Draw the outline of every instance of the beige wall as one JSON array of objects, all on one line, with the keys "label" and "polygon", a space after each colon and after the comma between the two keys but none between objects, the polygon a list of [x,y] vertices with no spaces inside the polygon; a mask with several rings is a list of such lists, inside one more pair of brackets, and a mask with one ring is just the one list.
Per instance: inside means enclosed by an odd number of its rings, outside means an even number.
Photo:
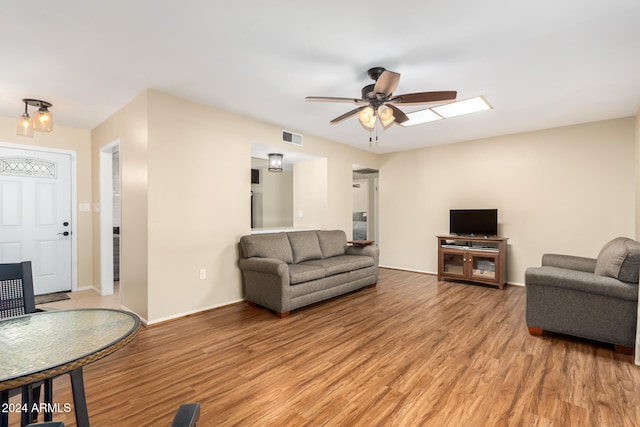
[{"label": "beige wall", "polygon": [[[353,176],[352,165],[356,164],[371,168],[378,169],[380,159],[378,155],[349,146],[333,142],[310,135],[305,135],[303,151],[316,157],[316,160],[294,164],[294,227],[321,227],[327,229],[341,229],[346,231],[349,238],[352,234],[352,209],[353,199],[352,188]],[[362,149],[368,149],[368,138],[362,137]],[[297,216],[299,210],[303,211],[304,215],[302,219]],[[323,200],[326,198],[326,203],[318,204],[318,199]]]},{"label": "beige wall", "polygon": [[263,172],[264,184],[264,189],[263,208],[263,227],[291,227],[293,223],[293,175],[292,171],[284,171],[277,173],[270,173],[265,170]]},{"label": "beige wall", "polygon": [[[147,91],[95,129],[92,135],[94,155],[97,163],[99,147],[119,138],[121,146],[122,190],[122,250],[121,289],[124,305],[140,314],[150,323],[242,300],[241,276],[237,265],[237,243],[241,235],[250,233],[250,188],[251,146],[255,143],[277,147],[281,144],[281,127],[234,114],[153,91]],[[308,172],[325,176],[326,205],[335,209],[325,208],[312,226],[351,229],[351,163],[377,166],[376,155],[305,134],[304,147],[287,146],[288,150],[301,151],[323,159],[322,164],[311,167]],[[94,244],[95,277],[99,277],[99,241]],[[200,279],[201,269],[206,270],[206,279]],[[97,230],[99,219],[97,214],[94,218]],[[299,205],[307,211],[306,201]],[[98,194],[97,183],[93,193]]]},{"label": "beige wall", "polygon": [[276,173],[270,172],[266,169],[261,169],[262,200],[262,223],[261,227],[267,228],[274,227],[291,227],[293,224],[293,174],[291,170],[286,170]]},{"label": "beige wall", "polygon": [[[265,130],[259,128],[240,133],[239,129],[250,129],[250,119],[149,90],[149,320],[153,321],[241,300],[240,275],[237,265],[237,243],[241,235],[250,232],[250,142]],[[199,277],[200,269],[205,269],[207,277],[203,281]]]},{"label": "beige wall", "polygon": [[431,272],[437,272],[436,234],[448,234],[449,208],[499,208],[499,234],[509,238],[508,282],[523,283],[525,268],[539,265],[542,253],[552,252],[595,257],[604,243],[615,236],[635,236],[635,188],[634,119],[628,118],[579,125],[434,147],[382,156],[380,178],[380,240],[382,265]]},{"label": "beige wall", "polygon": [[331,228],[327,224],[329,219],[328,210],[328,179],[327,158],[322,158],[301,162],[294,165],[293,174],[294,180],[293,191],[294,207],[294,214],[293,223],[295,227],[300,227],[326,229]]},{"label": "beige wall", "polygon": [[369,212],[369,179],[359,179],[353,181],[354,185],[357,185],[352,188],[353,198],[353,206],[352,208],[353,212]]},{"label": "beige wall", "polygon": [[[148,209],[148,133],[147,112],[148,98],[146,92],[136,98],[92,131],[93,187],[94,200],[99,201],[99,183],[100,169],[99,155],[101,147],[119,140],[120,147],[121,198],[120,273],[120,296],[122,305],[137,313],[145,319],[149,317],[148,304],[149,292],[147,271],[148,265],[148,223],[147,219]],[[93,247],[94,283],[100,284],[100,219],[99,212],[93,212],[93,232],[95,237]]]},{"label": "beige wall", "polygon": [[[33,138],[17,136],[15,132],[16,118],[0,117],[0,146],[4,143],[33,147],[45,147],[53,149],[75,152],[76,160],[77,203],[87,203],[92,204],[91,179],[91,147],[89,131],[54,124],[54,131],[50,133],[42,133],[36,132]],[[78,206],[74,206],[77,222],[73,227],[77,240],[77,286],[81,288],[94,286],[91,255],[92,247],[92,223],[91,212],[79,212]],[[16,103],[17,112],[24,106]]]}]

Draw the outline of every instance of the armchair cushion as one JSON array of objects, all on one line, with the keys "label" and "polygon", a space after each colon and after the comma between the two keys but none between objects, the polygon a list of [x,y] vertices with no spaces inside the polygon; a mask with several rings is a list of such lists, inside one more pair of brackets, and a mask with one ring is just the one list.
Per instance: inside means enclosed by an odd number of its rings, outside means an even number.
[{"label": "armchair cushion", "polygon": [[640,261],[640,243],[631,239],[622,237],[618,237],[607,243],[601,250],[596,262],[595,274],[614,278],[627,283],[638,283],[639,279]]}]

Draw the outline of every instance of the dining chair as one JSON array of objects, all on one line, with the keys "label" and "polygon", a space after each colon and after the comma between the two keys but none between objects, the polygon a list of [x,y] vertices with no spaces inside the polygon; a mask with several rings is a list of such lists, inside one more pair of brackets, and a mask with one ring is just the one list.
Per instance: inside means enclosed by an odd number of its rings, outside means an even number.
[{"label": "dining chair", "polygon": [[[200,403],[191,403],[189,404],[181,404],[174,416],[171,427],[195,427],[200,417]],[[35,423],[27,425],[26,427],[64,427],[64,422],[43,422],[41,423]]]},{"label": "dining chair", "polygon": [[[35,300],[33,283],[32,266],[30,261],[16,263],[0,264],[0,318],[8,318],[32,313],[36,312]],[[24,404],[25,396],[29,407],[33,407],[33,403],[39,402],[42,382],[31,385],[25,386],[21,388],[10,390],[7,397],[9,397],[22,393]],[[29,412],[25,411],[20,425],[24,425],[37,419],[38,414],[37,411]]]},{"label": "dining chair", "polygon": [[28,425],[24,427],[65,427],[64,423],[59,421],[51,421],[49,422],[44,422],[28,424]]},{"label": "dining chair", "polygon": [[181,404],[174,417],[171,427],[195,427],[199,419],[200,415],[200,404],[198,403]]},{"label": "dining chair", "polygon": [[5,264],[0,264],[0,318],[7,318],[32,313],[36,311],[31,262],[26,260],[25,262]]}]

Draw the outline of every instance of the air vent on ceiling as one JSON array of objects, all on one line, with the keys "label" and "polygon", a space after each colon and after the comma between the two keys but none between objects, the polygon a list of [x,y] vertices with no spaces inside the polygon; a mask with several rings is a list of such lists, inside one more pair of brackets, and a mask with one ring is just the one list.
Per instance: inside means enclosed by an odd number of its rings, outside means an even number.
[{"label": "air vent on ceiling", "polygon": [[298,146],[303,146],[303,136],[300,134],[298,134],[283,130],[282,133],[282,142]]}]

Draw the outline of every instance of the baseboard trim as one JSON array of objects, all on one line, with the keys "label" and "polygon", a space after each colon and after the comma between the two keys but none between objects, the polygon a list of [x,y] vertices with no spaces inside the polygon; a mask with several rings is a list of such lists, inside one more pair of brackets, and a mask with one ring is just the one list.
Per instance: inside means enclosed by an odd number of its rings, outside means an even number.
[{"label": "baseboard trim", "polygon": [[[383,268],[387,269],[403,271],[425,274],[437,276],[437,272],[427,271],[423,270],[411,269],[402,267],[398,267],[385,265],[379,265],[379,268]],[[515,282],[507,282],[507,285],[512,286],[521,287],[525,287],[525,285],[521,283]]]},{"label": "baseboard trim", "polygon": [[193,310],[169,316],[145,322],[146,326],[152,326],[171,321],[177,320],[184,317],[222,308],[236,305],[245,302],[244,298],[226,303],[212,306],[210,306],[205,308]]},{"label": "baseboard trim", "polygon": [[426,274],[433,275],[437,275],[437,272],[426,271],[424,270],[411,269],[403,267],[399,267],[386,265],[379,265],[379,268],[383,268],[387,269],[396,270]]}]

